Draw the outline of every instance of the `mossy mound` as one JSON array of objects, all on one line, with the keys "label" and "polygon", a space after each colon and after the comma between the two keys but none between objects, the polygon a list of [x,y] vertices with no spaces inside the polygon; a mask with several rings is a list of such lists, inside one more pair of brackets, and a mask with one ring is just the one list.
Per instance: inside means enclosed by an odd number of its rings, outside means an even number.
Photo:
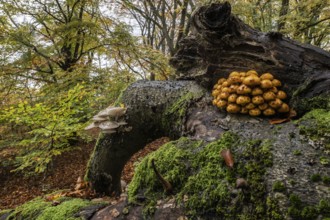
[{"label": "mossy mound", "polygon": [[[251,141],[243,140],[235,134],[227,132],[222,135],[221,139],[210,143],[182,138],[176,141],[171,142],[163,146],[157,151],[150,154],[137,166],[134,178],[129,186],[128,194],[130,203],[139,203],[143,197],[144,214],[151,216],[156,209],[156,205],[157,201],[166,198],[163,188],[152,169],[151,160],[154,159],[159,172],[173,185],[174,191],[174,195],[177,206],[185,210],[186,215],[193,217],[229,219],[252,219],[261,218],[267,215],[269,211],[266,205],[266,188],[263,179],[266,168],[272,165],[270,149],[271,146],[269,141]],[[235,161],[234,169],[228,168],[220,154],[221,149],[229,149],[233,154]],[[236,189],[236,178],[245,178],[249,185],[247,189]]]},{"label": "mossy mound", "polygon": [[[306,114],[298,121],[299,123],[300,134],[307,136],[311,140],[317,145],[322,146],[323,154],[320,156],[319,161],[324,166],[330,167],[330,111],[326,109],[314,109]],[[326,176],[324,179],[326,184],[328,184],[327,181],[328,177]]]},{"label": "mossy mound", "polygon": [[[300,133],[307,136],[312,140],[316,142],[321,142],[324,147],[325,156],[330,154],[330,113],[329,109],[315,109],[307,113],[298,121],[299,125]],[[328,157],[327,157],[329,161],[327,165],[330,165],[330,158]],[[326,162],[324,158],[322,163],[326,163]]]},{"label": "mossy mound", "polygon": [[44,220],[50,220],[48,219],[57,220],[67,220],[82,219],[80,215],[79,216],[79,211],[87,207],[98,205],[102,205],[101,203],[97,203],[77,198],[72,198],[62,197],[56,200],[56,202],[52,201],[46,201],[44,198],[38,197],[18,207],[12,212],[8,216],[5,220],[27,219]]}]

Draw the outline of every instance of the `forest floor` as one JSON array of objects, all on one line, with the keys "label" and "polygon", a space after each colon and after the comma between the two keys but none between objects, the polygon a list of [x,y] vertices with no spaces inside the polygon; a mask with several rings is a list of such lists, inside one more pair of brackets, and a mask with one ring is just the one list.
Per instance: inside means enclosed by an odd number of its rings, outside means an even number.
[{"label": "forest floor", "polygon": [[[46,174],[41,175],[25,176],[21,173],[9,172],[14,168],[10,166],[0,166],[0,210],[14,208],[38,196],[41,196],[58,190],[69,189],[74,189],[75,186],[79,177],[83,178],[85,173],[87,164],[93,149],[95,143],[91,143],[87,144],[81,144],[78,150],[75,150],[68,152],[56,157],[53,162],[53,169]],[[134,155],[126,165],[122,174],[122,178],[126,183],[130,182],[134,174],[134,163],[139,161],[148,154],[156,150],[165,143],[169,141],[169,139],[164,137],[156,140],[147,145],[141,150]],[[16,150],[9,148],[0,150],[0,161],[3,161],[13,159]]]}]

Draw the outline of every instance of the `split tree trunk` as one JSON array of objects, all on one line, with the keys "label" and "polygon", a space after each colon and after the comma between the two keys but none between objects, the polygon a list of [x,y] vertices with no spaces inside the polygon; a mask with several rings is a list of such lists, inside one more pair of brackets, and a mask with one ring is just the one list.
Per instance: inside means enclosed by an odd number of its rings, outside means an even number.
[{"label": "split tree trunk", "polygon": [[270,72],[284,84],[284,88],[291,98],[291,102],[298,106],[300,99],[330,94],[330,54],[322,49],[308,45],[303,45],[284,37],[279,32],[263,33],[248,26],[231,13],[231,8],[228,2],[223,4],[213,4],[199,8],[193,15],[190,33],[180,44],[180,49],[170,62],[177,70],[179,80],[192,80],[196,82],[186,81],[179,81],[153,82],[141,81],[134,84],[127,89],[122,101],[128,108],[126,119],[132,131],[100,136],[88,168],[87,176],[94,188],[98,193],[110,195],[120,193],[120,176],[125,164],[131,156],[145,145],[149,141],[162,136],[168,136],[175,138],[189,134],[195,138],[201,138],[207,140],[214,140],[221,133],[228,129],[223,123],[214,121],[214,119],[226,117],[211,105],[210,88],[220,77],[227,77],[231,71],[246,71],[254,68],[259,73]]}]

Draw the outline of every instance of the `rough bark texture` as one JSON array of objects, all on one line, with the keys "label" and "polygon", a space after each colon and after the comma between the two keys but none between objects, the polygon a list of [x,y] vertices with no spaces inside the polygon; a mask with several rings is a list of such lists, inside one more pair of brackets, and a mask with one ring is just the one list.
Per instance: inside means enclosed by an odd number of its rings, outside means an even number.
[{"label": "rough bark texture", "polygon": [[211,88],[220,77],[227,77],[231,71],[245,71],[253,69],[261,73],[266,72],[270,72],[276,76],[280,81],[285,83],[285,90],[292,96],[294,91],[299,87],[303,86],[295,98],[312,97],[324,93],[329,93],[330,87],[330,54],[320,48],[296,42],[283,36],[277,32],[264,33],[258,31],[243,23],[241,20],[231,13],[231,7],[229,3],[222,4],[214,4],[202,7],[194,13],[190,33],[180,44],[181,48],[171,60],[172,65],[177,69],[178,79],[194,79],[201,85],[207,88]]},{"label": "rough bark texture", "polygon": [[114,193],[117,194],[121,192],[120,181],[121,173],[124,166],[130,157],[149,142],[160,137],[167,136],[174,139],[183,135],[184,131],[185,117],[186,111],[194,102],[202,97],[205,91],[194,82],[184,81],[165,81],[161,82],[153,81],[139,81],[131,86],[125,91],[122,102],[127,106],[126,121],[128,124],[127,128],[132,130],[125,132],[119,132],[115,134],[101,134],[96,146],[88,168],[87,177],[91,182],[94,188],[97,192],[109,195]]},{"label": "rough bark texture", "polygon": [[[278,33],[262,33],[249,27],[231,13],[231,9],[228,3],[200,7],[193,15],[191,32],[181,43],[181,48],[171,61],[178,72],[178,81],[156,82],[141,81],[129,86],[124,95],[122,101],[127,107],[126,120],[131,130],[127,132],[121,131],[115,134],[100,136],[89,165],[87,176],[98,193],[109,194],[120,194],[120,177],[123,167],[132,154],[136,152],[150,141],[158,137],[167,136],[176,139],[182,136],[186,136],[193,140],[203,140],[205,144],[215,141],[226,131],[230,131],[240,135],[243,140],[260,140],[269,139],[272,143],[273,166],[266,173],[261,184],[265,184],[266,192],[263,199],[267,197],[275,198],[282,217],[290,219],[285,209],[290,205],[289,195],[296,194],[306,205],[315,205],[322,199],[330,200],[329,186],[321,182],[314,182],[309,179],[315,174],[330,177],[329,166],[320,163],[320,155],[330,161],[326,145],[330,143],[329,136],[324,136],[318,146],[314,141],[300,135],[300,129],[292,122],[278,126],[270,125],[267,118],[253,118],[248,116],[232,115],[220,111],[211,104],[210,87],[221,77],[227,77],[231,71],[245,71],[253,69],[259,72],[270,72],[284,84],[284,88],[290,96],[291,104],[298,108],[302,105],[302,100],[307,100],[320,96],[329,100],[330,82],[330,54],[323,50],[309,45],[303,45],[284,37]],[[244,213],[251,213],[254,206],[250,204],[238,211]],[[272,188],[278,183],[283,183],[286,189],[277,191]],[[240,147],[233,152],[240,158],[245,147]],[[137,213],[133,211],[126,217],[141,217],[134,214],[141,215],[141,207]],[[329,101],[320,105],[329,109]],[[293,153],[298,151],[302,154],[299,158]],[[177,216],[181,216],[183,210],[179,209]],[[268,210],[273,208],[266,206],[268,216]],[[118,219],[126,219],[124,215]],[[301,115],[305,110],[300,110]]]}]

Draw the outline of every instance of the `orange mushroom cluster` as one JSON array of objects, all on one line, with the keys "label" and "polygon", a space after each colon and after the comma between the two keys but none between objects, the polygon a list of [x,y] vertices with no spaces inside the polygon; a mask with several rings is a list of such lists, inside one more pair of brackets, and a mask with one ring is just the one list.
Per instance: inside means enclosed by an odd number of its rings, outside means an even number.
[{"label": "orange mushroom cluster", "polygon": [[234,72],[230,73],[228,79],[220,78],[213,88],[212,95],[214,97],[213,104],[214,105],[221,109],[225,109],[228,113],[236,113],[249,114],[252,116],[258,116],[260,115],[271,116],[277,113],[287,113],[290,109],[287,103],[283,101],[287,98],[287,94],[284,91],[280,90],[282,83],[270,73],[265,73],[259,76],[257,72],[253,70],[246,72]]}]

